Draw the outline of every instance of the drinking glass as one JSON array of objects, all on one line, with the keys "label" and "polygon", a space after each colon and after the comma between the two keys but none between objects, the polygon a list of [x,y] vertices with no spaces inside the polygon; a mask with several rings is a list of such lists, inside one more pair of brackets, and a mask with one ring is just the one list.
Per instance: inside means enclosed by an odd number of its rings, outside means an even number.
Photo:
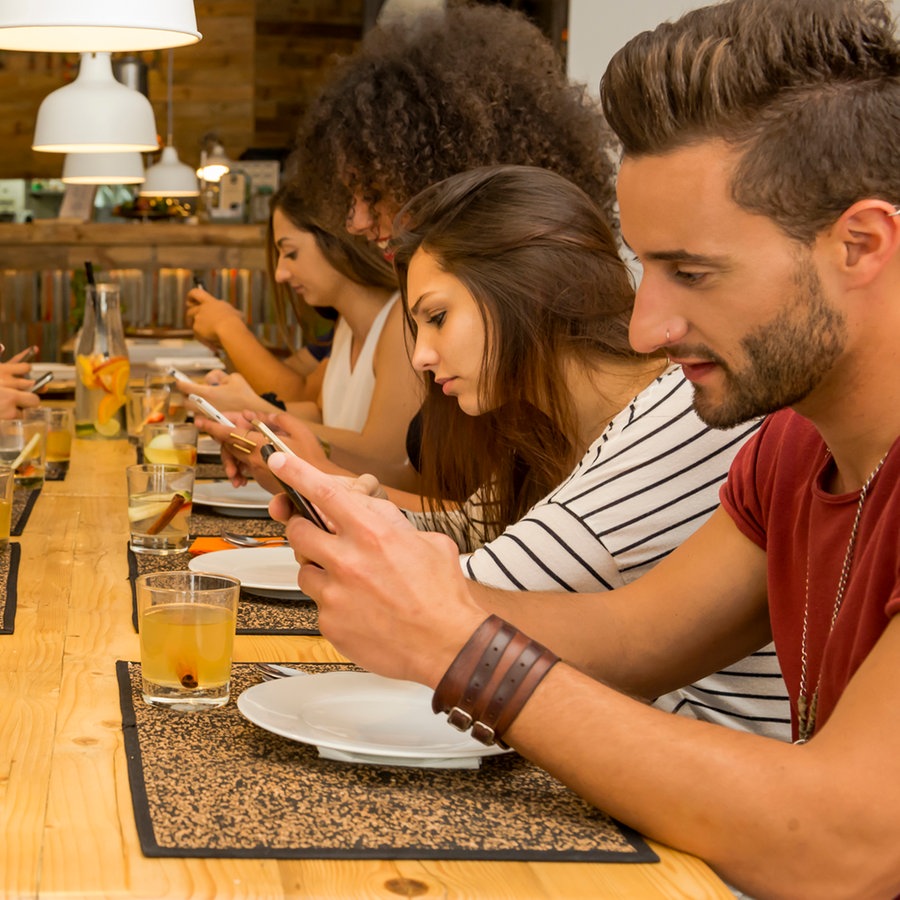
[{"label": "drinking glass", "polygon": [[153,386],[142,386],[128,387],[126,394],[126,417],[128,441],[136,446],[140,446],[143,429],[146,425],[164,422],[167,418],[170,399],[170,390],[167,385]]},{"label": "drinking glass", "polygon": [[153,464],[171,464],[195,466],[197,461],[198,428],[191,423],[178,423],[169,422],[165,423],[145,425],[142,433],[143,453],[143,462]]},{"label": "drinking glass", "polygon": [[48,423],[46,446],[45,480],[63,480],[68,472],[74,428],[74,413],[71,408],[55,407],[46,408]]},{"label": "drinking glass", "polygon": [[143,574],[136,579],[143,700],[149,704],[187,712],[213,708],[224,705],[229,699],[233,647],[240,582],[234,578],[184,570]]},{"label": "drinking glass", "polygon": [[0,420],[0,464],[9,466],[17,459],[23,448],[23,430],[22,421],[18,419]]},{"label": "drinking glass", "polygon": [[189,544],[190,513],[195,469],[191,466],[139,464],[126,467],[128,495],[128,510],[131,538],[130,546],[134,552],[164,555],[188,550]]},{"label": "drinking glass", "polygon": [[176,387],[176,377],[168,372],[149,373],[146,379],[147,386],[169,386],[169,402],[165,421],[176,422],[187,422],[188,414],[185,397]]},{"label": "drinking glass", "polygon": [[15,480],[13,469],[6,465],[0,465],[0,551],[5,550],[8,545],[11,532],[12,506]]},{"label": "drinking glass", "polygon": [[16,487],[33,488],[38,487],[43,484],[46,449],[47,423],[46,411],[42,408],[24,410],[23,419],[0,420],[0,464],[10,465],[15,471]]}]

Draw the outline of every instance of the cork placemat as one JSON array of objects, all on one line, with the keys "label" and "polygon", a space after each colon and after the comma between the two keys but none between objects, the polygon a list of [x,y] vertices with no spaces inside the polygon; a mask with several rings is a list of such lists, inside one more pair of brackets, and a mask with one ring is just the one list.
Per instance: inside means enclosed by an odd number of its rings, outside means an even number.
[{"label": "cork placemat", "polygon": [[11,536],[21,536],[33,508],[41,492],[41,488],[16,488],[14,492],[11,517]]},{"label": "cork placemat", "polygon": [[[244,634],[320,635],[318,624],[318,609],[311,599],[286,599],[263,597],[242,589],[239,597],[236,633]],[[141,574],[158,571],[173,571],[187,569],[191,558],[187,552],[163,556],[148,554],[135,554],[129,546],[127,553],[129,577],[132,595],[132,623],[137,632],[138,624],[135,579]]]},{"label": "cork placemat", "polygon": [[221,480],[226,477],[225,470],[219,458],[213,460],[205,461],[205,457],[199,457],[195,469],[195,478],[199,480],[202,479]]},{"label": "cork placemat", "polygon": [[0,634],[13,634],[14,626],[17,601],[17,579],[21,549],[19,543],[9,543],[5,549],[0,552]]},{"label": "cork placemat", "polygon": [[[264,731],[243,718],[233,701],[213,712],[184,714],[150,707],[141,699],[140,663],[116,662],[133,806],[142,849],[146,856],[353,859],[452,859],[608,862],[655,862],[659,859],[638,834],[594,808],[538,767],[514,754],[484,758],[479,769],[423,769],[349,764],[320,758],[315,748]],[[236,663],[233,668],[232,697],[261,680],[251,663]],[[315,673],[349,667],[333,664],[299,666]]]},{"label": "cork placemat", "polygon": [[252,517],[230,516],[214,512],[208,507],[193,503],[191,508],[190,527],[192,536],[217,536],[224,530],[260,537],[267,536],[280,536],[284,534],[284,526],[272,519],[267,514],[263,517]]}]

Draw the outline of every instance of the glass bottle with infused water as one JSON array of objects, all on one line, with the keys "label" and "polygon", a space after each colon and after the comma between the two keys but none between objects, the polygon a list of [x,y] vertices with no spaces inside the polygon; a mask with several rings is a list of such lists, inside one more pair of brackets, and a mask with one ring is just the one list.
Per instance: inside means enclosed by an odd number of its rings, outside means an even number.
[{"label": "glass bottle with infused water", "polygon": [[126,393],[130,376],[130,365],[122,325],[118,285],[99,283],[87,285],[84,322],[76,352],[76,433],[79,438],[102,439],[124,439],[127,435],[125,417]]}]

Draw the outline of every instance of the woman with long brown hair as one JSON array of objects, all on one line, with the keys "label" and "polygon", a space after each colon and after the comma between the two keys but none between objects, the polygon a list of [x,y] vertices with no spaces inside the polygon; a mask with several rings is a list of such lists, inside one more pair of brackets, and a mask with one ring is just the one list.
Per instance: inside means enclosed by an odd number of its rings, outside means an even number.
[{"label": "woman with long brown hair", "polygon": [[[739,447],[756,431],[758,421],[725,431],[706,426],[693,411],[693,387],[663,354],[641,356],[629,346],[628,330],[633,301],[632,281],[600,209],[579,188],[554,172],[506,165],[456,175],[420,192],[398,215],[391,245],[414,347],[412,361],[425,380],[421,467],[424,512],[407,513],[420,528],[447,532],[460,546],[462,567],[472,579],[503,588],[581,592],[612,589],[636,579],[686,539],[718,506],[718,490]],[[784,738],[789,736],[789,709],[775,654],[770,646],[728,670],[656,701],[666,709]]]}]

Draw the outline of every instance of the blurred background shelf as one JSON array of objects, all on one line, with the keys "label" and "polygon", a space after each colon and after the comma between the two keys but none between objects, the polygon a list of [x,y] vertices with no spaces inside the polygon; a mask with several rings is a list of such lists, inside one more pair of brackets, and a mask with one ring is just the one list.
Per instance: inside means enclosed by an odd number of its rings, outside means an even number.
[{"label": "blurred background shelf", "polygon": [[11,352],[33,343],[41,347],[42,361],[62,361],[62,348],[74,336],[80,321],[84,261],[91,260],[98,280],[110,280],[120,285],[123,323],[128,334],[147,337],[190,337],[184,318],[184,300],[195,276],[202,278],[208,290],[238,308],[256,335],[267,344],[284,344],[277,332],[266,271],[265,226],[256,224],[189,224],[170,222],[98,223],[73,223],[51,220],[38,220],[28,224],[0,223],[0,339]]}]

